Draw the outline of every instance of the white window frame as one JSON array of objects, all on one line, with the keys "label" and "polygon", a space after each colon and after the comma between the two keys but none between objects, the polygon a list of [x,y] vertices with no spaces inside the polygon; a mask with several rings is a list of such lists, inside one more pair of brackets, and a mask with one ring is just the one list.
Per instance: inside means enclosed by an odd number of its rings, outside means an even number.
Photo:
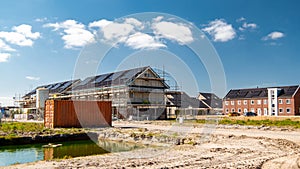
[{"label": "white window frame", "polygon": [[283,100],[281,99],[279,99],[278,102],[279,104],[283,104]]},{"label": "white window frame", "polygon": [[256,109],[252,108],[251,107],[250,112],[254,112],[255,114],[255,110]]},{"label": "white window frame", "polygon": [[253,101],[252,99],[250,102],[251,105],[254,105],[255,103],[254,99]]},{"label": "white window frame", "polygon": [[232,107],[231,112],[235,112],[235,109],[233,108]]},{"label": "white window frame", "polygon": [[268,114],[268,109],[266,108],[264,108],[264,116],[267,116]]},{"label": "white window frame", "polygon": [[241,100],[236,101],[238,102],[238,105],[241,105]]},{"label": "white window frame", "polygon": [[283,108],[279,108],[279,113],[283,113]]},{"label": "white window frame", "polygon": [[228,107],[225,111],[228,113],[229,112]]},{"label": "white window frame", "polygon": [[261,116],[262,111],[261,110],[259,107],[257,110],[257,115],[260,116]]},{"label": "white window frame", "polygon": [[261,105],[261,100],[257,100],[257,105]]},{"label": "white window frame", "polygon": [[245,105],[247,105],[247,100],[244,100],[243,103]]},{"label": "white window frame", "polygon": [[286,99],[286,104],[291,104],[291,100],[290,99]]},{"label": "white window frame", "polygon": [[227,101],[225,101],[225,105],[228,105],[230,103]]},{"label": "white window frame", "polygon": [[231,101],[231,105],[234,105],[234,101]]},{"label": "white window frame", "polygon": [[264,103],[266,106],[267,102],[267,99],[264,99],[263,101],[263,105]]},{"label": "white window frame", "polygon": [[286,108],[286,113],[290,114],[291,112],[291,108]]},{"label": "white window frame", "polygon": [[244,108],[244,113],[248,112],[247,108]]},{"label": "white window frame", "polygon": [[239,113],[241,113],[241,109],[239,107],[238,112]]}]

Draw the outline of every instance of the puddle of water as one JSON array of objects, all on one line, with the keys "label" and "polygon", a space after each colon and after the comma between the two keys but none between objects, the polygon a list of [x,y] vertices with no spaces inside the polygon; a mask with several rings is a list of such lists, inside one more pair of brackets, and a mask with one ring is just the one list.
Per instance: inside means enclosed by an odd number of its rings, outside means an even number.
[{"label": "puddle of water", "polygon": [[65,142],[61,142],[62,146],[54,148],[42,148],[42,144],[25,145],[17,146],[10,146],[0,147],[0,166],[6,166],[19,163],[25,163],[43,160],[58,159],[74,157],[93,155],[102,154],[113,152],[129,151],[135,149],[142,147],[134,144],[130,144],[121,142],[106,141],[102,141],[97,144],[90,140],[87,141],[79,141]]}]

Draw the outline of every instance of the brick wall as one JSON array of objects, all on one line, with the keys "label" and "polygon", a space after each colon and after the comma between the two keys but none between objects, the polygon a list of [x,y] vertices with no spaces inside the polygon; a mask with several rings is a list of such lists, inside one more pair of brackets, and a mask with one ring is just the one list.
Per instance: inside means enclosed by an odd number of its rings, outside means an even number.
[{"label": "brick wall", "polygon": [[[265,109],[268,110],[268,98],[252,98],[250,99],[228,99],[223,101],[223,112],[226,114],[233,111],[242,114],[246,111],[249,112],[254,112],[258,114],[259,115],[259,109],[260,111],[260,116],[264,116],[265,112],[264,114]],[[278,115],[281,116],[294,116],[295,114],[299,114],[300,102],[300,92],[297,92],[296,96],[295,94],[295,99],[293,98],[278,98]],[[283,102],[279,103],[279,101],[280,100]],[[265,103],[264,99],[265,100],[267,101]],[[287,109],[289,109],[289,113],[288,111]],[[288,102],[286,101],[289,100]]]}]

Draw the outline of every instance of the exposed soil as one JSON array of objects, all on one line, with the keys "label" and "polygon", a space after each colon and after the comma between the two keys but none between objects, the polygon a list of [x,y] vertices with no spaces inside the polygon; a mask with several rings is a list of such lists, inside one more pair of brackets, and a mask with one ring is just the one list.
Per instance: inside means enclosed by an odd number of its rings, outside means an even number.
[{"label": "exposed soil", "polygon": [[119,122],[115,124],[116,128],[109,128],[98,130],[100,139],[107,139],[155,145],[161,145],[158,147],[149,147],[128,152],[114,153],[109,154],[76,158],[63,160],[43,161],[32,163],[9,166],[3,168],[246,168],[273,168],[300,168],[300,149],[298,135],[292,138],[291,133],[299,133],[298,129],[293,131],[277,129],[259,129],[243,127],[221,127],[211,128],[203,126],[195,126],[190,130],[185,130],[185,126],[174,126],[172,127],[167,124],[162,125],[158,124],[132,123],[127,123]]}]

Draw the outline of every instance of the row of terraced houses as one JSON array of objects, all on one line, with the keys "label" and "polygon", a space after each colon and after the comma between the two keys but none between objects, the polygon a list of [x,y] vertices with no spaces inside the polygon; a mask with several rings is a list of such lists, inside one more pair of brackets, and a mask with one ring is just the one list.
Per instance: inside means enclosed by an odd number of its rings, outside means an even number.
[{"label": "row of terraced houses", "polygon": [[293,86],[286,86],[268,87],[262,88],[240,89],[234,89],[229,91],[223,100],[223,110],[225,114],[232,112],[237,112],[241,114],[248,112],[252,112],[257,113],[258,116],[295,116],[300,115],[300,96],[299,85],[295,85]]}]

